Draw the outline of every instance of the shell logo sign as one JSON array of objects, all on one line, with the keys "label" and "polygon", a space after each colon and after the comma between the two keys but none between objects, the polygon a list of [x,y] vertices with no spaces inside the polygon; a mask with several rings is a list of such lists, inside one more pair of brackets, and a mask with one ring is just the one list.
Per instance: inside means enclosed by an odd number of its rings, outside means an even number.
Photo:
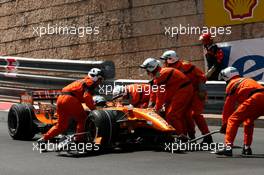
[{"label": "shell logo sign", "polygon": [[258,2],[257,0],[224,0],[224,5],[225,9],[229,11],[231,15],[231,19],[242,19],[250,17],[253,17],[253,10],[256,6]]},{"label": "shell logo sign", "polygon": [[250,23],[255,22],[264,21],[264,1],[262,0],[204,0],[204,4],[205,20],[207,26],[225,26],[238,24],[245,23]]}]

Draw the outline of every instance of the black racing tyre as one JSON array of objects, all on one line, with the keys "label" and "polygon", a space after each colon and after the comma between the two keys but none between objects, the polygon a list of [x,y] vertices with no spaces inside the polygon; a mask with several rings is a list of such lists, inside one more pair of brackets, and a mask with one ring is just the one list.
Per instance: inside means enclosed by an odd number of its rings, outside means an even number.
[{"label": "black racing tyre", "polygon": [[100,110],[95,110],[91,112],[90,111],[86,124],[86,130],[89,131],[92,140],[96,135],[97,132],[97,137],[101,137],[102,138],[101,142],[101,146],[105,147],[110,146],[116,141],[118,134],[119,130],[119,126],[117,122],[119,120],[121,120],[125,118],[125,116],[123,112],[119,111],[105,110],[106,111]]},{"label": "black racing tyre", "polygon": [[9,134],[13,139],[18,140],[31,140],[34,136],[36,133],[36,127],[34,123],[33,122],[33,118],[34,120],[35,116],[32,105],[22,104],[15,104],[11,106],[11,107],[8,114],[8,128]]}]

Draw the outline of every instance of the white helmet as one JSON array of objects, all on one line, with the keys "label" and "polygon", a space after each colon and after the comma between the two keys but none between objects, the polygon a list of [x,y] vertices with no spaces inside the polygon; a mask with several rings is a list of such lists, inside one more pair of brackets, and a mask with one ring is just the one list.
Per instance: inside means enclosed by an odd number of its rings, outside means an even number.
[{"label": "white helmet", "polygon": [[148,58],[142,63],[144,64],[140,65],[140,68],[146,69],[148,72],[153,72],[156,68],[161,66],[161,62],[153,58]]},{"label": "white helmet", "polygon": [[95,96],[93,96],[93,100],[96,106],[106,106],[107,101],[103,96],[97,95]]},{"label": "white helmet", "polygon": [[118,98],[122,96],[126,96],[127,94],[126,88],[124,86],[118,85],[114,87],[113,92],[113,99],[112,97],[113,100]]},{"label": "white helmet", "polygon": [[165,60],[166,60],[168,64],[172,64],[180,60],[179,59],[179,58],[176,52],[172,50],[167,50],[169,51],[165,51],[161,57],[160,58],[160,59]]},{"label": "white helmet", "polygon": [[103,73],[101,70],[101,69],[96,68],[92,68],[88,73],[88,75],[94,82],[98,81],[99,78],[102,79],[104,78]]},{"label": "white helmet", "polygon": [[239,71],[234,67],[228,67],[224,69],[219,73],[219,75],[218,79],[221,80],[223,79],[224,81],[228,81],[235,76],[239,76]]}]

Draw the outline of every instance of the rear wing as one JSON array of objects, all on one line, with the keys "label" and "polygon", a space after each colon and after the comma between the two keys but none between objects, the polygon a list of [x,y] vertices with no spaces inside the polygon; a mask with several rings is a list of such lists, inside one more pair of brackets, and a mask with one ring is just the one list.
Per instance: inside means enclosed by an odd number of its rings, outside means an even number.
[{"label": "rear wing", "polygon": [[20,99],[20,103],[28,104],[32,104],[33,105],[35,101],[51,101],[51,103],[55,103],[54,102],[58,97],[61,93],[62,92],[61,89],[48,89],[46,90],[40,90],[28,91],[22,94],[21,93]]}]

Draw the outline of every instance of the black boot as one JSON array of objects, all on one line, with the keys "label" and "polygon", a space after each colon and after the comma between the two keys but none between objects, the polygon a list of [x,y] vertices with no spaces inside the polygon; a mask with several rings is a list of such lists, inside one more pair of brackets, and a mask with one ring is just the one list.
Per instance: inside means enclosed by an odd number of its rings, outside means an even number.
[{"label": "black boot", "polygon": [[196,138],[195,135],[195,133],[188,133],[189,139],[192,140]]},{"label": "black boot", "polygon": [[245,144],[242,151],[242,155],[252,155],[252,151],[250,147],[247,147],[246,149]]},{"label": "black boot", "polygon": [[185,143],[189,141],[188,137],[184,135],[181,135],[177,138],[178,142]]},{"label": "black boot", "polygon": [[225,147],[224,149],[218,150],[215,152],[214,153],[218,155],[230,156],[230,158],[233,154],[232,153],[232,148],[230,147]]},{"label": "black boot", "polygon": [[213,139],[211,135],[207,136],[206,136],[200,144],[204,144],[211,145],[209,144],[213,143]]}]

